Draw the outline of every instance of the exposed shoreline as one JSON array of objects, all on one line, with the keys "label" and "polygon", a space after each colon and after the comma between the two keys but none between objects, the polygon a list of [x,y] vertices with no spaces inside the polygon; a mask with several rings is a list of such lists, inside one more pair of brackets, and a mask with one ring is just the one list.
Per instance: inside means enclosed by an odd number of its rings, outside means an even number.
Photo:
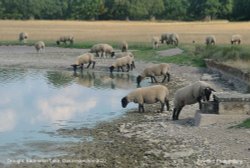
[{"label": "exposed shoreline", "polygon": [[[171,112],[157,113],[156,109],[160,107],[156,104],[151,106],[146,106],[147,113],[138,113],[136,109],[129,110],[126,114],[109,122],[104,122],[91,129],[86,128],[76,129],[61,129],[57,130],[58,134],[66,136],[92,136],[94,141],[85,141],[78,143],[74,143],[70,146],[65,146],[64,150],[70,155],[53,159],[58,160],[58,164],[49,158],[50,161],[43,163],[24,163],[8,165],[5,167],[43,167],[47,166],[58,167],[76,167],[82,165],[88,167],[187,167],[250,167],[250,131],[246,129],[227,128],[238,123],[221,124],[199,127],[195,127],[193,118],[198,105],[186,106],[180,115],[180,121],[171,121]],[[34,68],[54,69],[59,70],[64,69],[69,70],[71,62],[74,62],[75,57],[87,50],[75,49],[69,49],[46,47],[46,55],[42,53],[37,54],[33,47],[23,46],[0,46],[0,63],[1,67]],[[165,84],[171,89],[171,101],[175,90],[192,82],[199,80],[204,72],[204,69],[185,66],[180,66],[172,64],[171,74],[172,78],[170,82]],[[216,81],[209,81],[218,91],[223,90],[230,90],[223,81],[218,80]],[[107,66],[111,63],[112,59],[103,59],[98,61],[96,70],[107,70]],[[147,65],[143,62],[136,62],[136,68],[135,75]],[[172,109],[172,100],[170,103]]]}]

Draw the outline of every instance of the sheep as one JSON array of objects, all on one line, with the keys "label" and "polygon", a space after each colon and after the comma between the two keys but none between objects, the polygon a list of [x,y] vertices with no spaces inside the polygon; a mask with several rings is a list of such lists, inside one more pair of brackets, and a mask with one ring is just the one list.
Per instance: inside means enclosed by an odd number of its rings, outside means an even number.
[{"label": "sheep", "polygon": [[121,51],[123,52],[127,52],[128,50],[128,43],[126,41],[122,41],[121,46]]},{"label": "sheep", "polygon": [[231,44],[240,44],[241,42],[242,36],[238,34],[234,35],[232,35],[231,40]]},{"label": "sheep", "polygon": [[159,76],[163,75],[164,77],[162,81],[162,84],[165,80],[167,76],[168,78],[168,83],[170,80],[170,76],[169,72],[170,68],[170,65],[166,63],[162,63],[160,64],[156,64],[152,66],[145,68],[142,73],[138,76],[137,77],[137,85],[140,86],[140,82],[146,77],[150,77],[151,78],[151,82],[155,81],[157,84],[157,81],[155,77],[155,76]]},{"label": "sheep", "polygon": [[165,33],[161,35],[161,39],[160,40],[162,44],[163,44],[165,40],[166,44],[169,44],[170,34],[171,33]]},{"label": "sheep", "polygon": [[43,41],[39,41],[35,43],[34,46],[38,53],[41,49],[45,50],[45,43]]},{"label": "sheep", "polygon": [[160,40],[160,38],[156,36],[153,36],[152,39],[153,49],[159,48]]},{"label": "sheep", "polygon": [[114,57],[115,55],[115,58],[120,58],[128,55],[132,57],[134,57],[133,53],[129,52],[121,52],[119,53],[115,53]]},{"label": "sheep", "polygon": [[99,52],[101,52],[101,57],[103,57],[104,52],[107,57],[107,54],[110,54],[112,58],[113,57],[115,53],[114,54],[113,47],[108,44],[95,44],[95,46],[94,44],[90,50],[90,53],[96,53],[96,54],[99,58]]},{"label": "sheep", "polygon": [[64,42],[62,43],[66,44],[68,40],[70,43],[71,44],[75,43],[74,42],[74,37],[72,36],[62,36],[56,41],[57,45],[60,45],[60,42]]},{"label": "sheep", "polygon": [[144,106],[144,102],[146,104],[151,104],[159,102],[161,103],[161,110],[159,111],[163,112],[165,104],[166,104],[167,109],[169,112],[169,92],[168,88],[162,85],[153,85],[155,86],[151,86],[142,88],[138,88],[131,92],[126,96],[121,99],[121,103],[123,108],[126,108],[127,104],[131,102],[137,103],[139,104],[138,109],[139,112],[145,112]]},{"label": "sheep", "polygon": [[171,44],[177,46],[178,46],[179,42],[179,35],[175,33],[171,33],[169,37],[169,44]]},{"label": "sheep", "polygon": [[215,90],[207,83],[203,81],[197,81],[197,82],[179,89],[175,92],[174,99],[174,107],[172,119],[174,120],[178,120],[178,119],[180,112],[185,105],[188,105],[193,104],[197,102],[199,103],[199,109],[201,109],[201,100],[205,101],[209,101],[210,96],[213,90],[215,93]]},{"label": "sheep", "polygon": [[207,36],[205,39],[206,46],[207,45],[213,45],[211,44],[215,45],[216,41],[216,39],[214,35],[209,35],[211,36]]},{"label": "sheep", "polygon": [[19,35],[19,41],[25,43],[26,43],[28,38],[28,34],[25,32],[21,32]]},{"label": "sheep", "polygon": [[88,64],[87,68],[89,68],[89,67],[92,63],[92,68],[96,67],[95,66],[96,61],[94,59],[94,55],[91,53],[86,53],[77,57],[76,62],[75,64],[71,65],[73,68],[75,74],[77,69],[77,68],[79,65],[82,72],[83,68],[83,67],[85,63],[89,63]]},{"label": "sheep", "polygon": [[134,58],[129,55],[128,55],[126,56],[125,56],[121,58],[116,59],[114,63],[109,67],[110,71],[110,73],[112,73],[115,67],[116,69],[117,67],[118,72],[120,68],[121,70],[122,68],[122,72],[124,72],[123,66],[127,66],[127,73],[129,70],[133,70],[134,67],[135,69]]}]

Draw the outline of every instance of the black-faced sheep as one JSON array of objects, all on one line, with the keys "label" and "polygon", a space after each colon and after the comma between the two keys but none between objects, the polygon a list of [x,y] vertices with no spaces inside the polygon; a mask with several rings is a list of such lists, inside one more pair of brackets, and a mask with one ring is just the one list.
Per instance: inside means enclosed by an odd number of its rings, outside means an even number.
[{"label": "black-faced sheep", "polygon": [[71,65],[72,66],[75,73],[76,73],[77,68],[79,65],[82,72],[84,64],[88,63],[87,68],[89,68],[89,67],[92,63],[92,68],[96,67],[95,66],[96,61],[94,59],[94,55],[91,53],[86,53],[77,57],[76,62],[75,64]]},{"label": "black-faced sheep", "polygon": [[171,33],[169,37],[169,43],[173,45],[178,46],[179,42],[179,35],[175,33]]},{"label": "black-faced sheep", "polygon": [[142,88],[138,88],[131,92],[126,96],[121,99],[121,103],[123,108],[124,108],[131,102],[137,103],[139,104],[138,108],[139,112],[143,112],[145,111],[144,106],[144,104],[151,104],[159,102],[161,103],[161,110],[159,111],[163,112],[165,104],[166,104],[168,112],[169,110],[169,91],[167,87],[160,85],[153,85],[155,86],[151,86]]},{"label": "black-faced sheep", "polygon": [[165,33],[161,35],[161,39],[160,40],[163,45],[164,41],[166,44],[170,44],[170,33]]},{"label": "black-faced sheep", "polygon": [[113,65],[109,67],[110,71],[111,74],[116,67],[117,69],[118,73],[121,68],[122,72],[124,72],[124,71],[123,67],[126,66],[127,66],[127,73],[129,70],[133,70],[134,67],[135,69],[134,58],[129,55],[122,57],[115,60],[116,61],[112,64]]},{"label": "black-faced sheep", "polygon": [[242,36],[238,34],[234,35],[232,35],[231,40],[231,44],[240,44],[242,39]]},{"label": "black-faced sheep", "polygon": [[214,35],[210,35],[211,36],[207,36],[205,39],[205,44],[208,45],[215,45],[216,41],[216,39]]},{"label": "black-faced sheep", "polygon": [[159,48],[160,42],[160,38],[156,36],[154,36],[153,35],[152,40],[153,49]]},{"label": "black-faced sheep", "polygon": [[213,90],[214,91],[215,91],[209,84],[203,81],[197,81],[197,82],[179,89],[175,92],[174,99],[174,107],[172,119],[174,120],[178,120],[180,112],[185,105],[188,105],[193,104],[198,102],[199,103],[199,107],[201,110],[201,100],[205,101],[209,101],[210,96]]},{"label": "black-faced sheep", "polygon": [[121,51],[123,52],[127,52],[128,50],[128,43],[126,41],[122,41],[121,46]]},{"label": "black-faced sheep", "polygon": [[150,77],[151,79],[152,84],[155,81],[157,84],[157,81],[155,77],[158,76],[164,76],[163,81],[162,79],[162,84],[165,80],[167,76],[168,77],[168,81],[170,81],[170,76],[169,72],[170,68],[170,65],[166,63],[160,63],[162,64],[158,64],[145,68],[144,70],[137,78],[137,85],[140,86],[140,82],[146,77]]},{"label": "black-faced sheep", "polygon": [[60,42],[64,42],[62,43],[66,44],[68,40],[70,43],[71,44],[75,43],[74,42],[74,37],[72,36],[62,36],[56,41],[57,45],[60,45]]},{"label": "black-faced sheep", "polygon": [[101,57],[105,56],[104,55],[104,53],[106,57],[109,53],[111,57],[113,57],[115,53],[113,50],[113,47],[108,44],[96,44],[94,45],[93,45],[90,51],[92,53],[96,53],[96,56],[99,57],[99,52],[101,52]]},{"label": "black-faced sheep", "polygon": [[28,34],[25,32],[21,32],[19,35],[19,41],[25,43],[26,43],[28,38]]},{"label": "black-faced sheep", "polygon": [[39,41],[35,43],[34,46],[38,53],[40,50],[45,50],[45,43],[43,41]]}]

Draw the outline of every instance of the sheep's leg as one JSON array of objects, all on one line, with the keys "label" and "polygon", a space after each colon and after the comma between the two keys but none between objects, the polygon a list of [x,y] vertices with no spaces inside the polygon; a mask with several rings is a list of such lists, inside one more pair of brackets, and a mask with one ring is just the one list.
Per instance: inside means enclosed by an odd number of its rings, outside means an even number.
[{"label": "sheep's leg", "polygon": [[178,120],[180,112],[182,109],[182,107],[178,108],[174,108],[173,113],[172,119],[174,120]]},{"label": "sheep's leg", "polygon": [[156,76],[152,76],[153,80],[154,78],[155,83],[159,83],[158,82],[155,77]]},{"label": "sheep's leg", "polygon": [[135,65],[134,61],[132,61],[131,69],[132,68],[134,68],[130,70],[132,70],[136,68]]},{"label": "sheep's leg", "polygon": [[199,110],[201,110],[201,105],[202,107],[201,102],[201,97],[198,97],[197,100],[199,104]]},{"label": "sheep's leg", "polygon": [[167,109],[168,112],[170,109],[169,100],[167,99],[165,99],[165,102]]},{"label": "sheep's leg", "polygon": [[164,102],[160,102],[161,104],[161,112],[165,111],[164,110],[165,103]]},{"label": "sheep's leg", "polygon": [[144,112],[144,108],[142,104],[140,104],[138,105],[139,111],[140,112]]},{"label": "sheep's leg", "polygon": [[80,65],[80,70],[83,71],[83,64]]},{"label": "sheep's leg", "polygon": [[91,62],[93,63],[92,68],[93,69],[94,69],[96,61],[95,63],[95,61]]},{"label": "sheep's leg", "polygon": [[89,68],[89,66],[90,66],[92,62],[88,62],[90,63],[87,65],[87,68]]},{"label": "sheep's leg", "polygon": [[124,70],[122,66],[121,67],[123,73],[124,71]]},{"label": "sheep's leg", "polygon": [[127,64],[127,71],[128,73],[130,69],[130,65],[128,64]]}]

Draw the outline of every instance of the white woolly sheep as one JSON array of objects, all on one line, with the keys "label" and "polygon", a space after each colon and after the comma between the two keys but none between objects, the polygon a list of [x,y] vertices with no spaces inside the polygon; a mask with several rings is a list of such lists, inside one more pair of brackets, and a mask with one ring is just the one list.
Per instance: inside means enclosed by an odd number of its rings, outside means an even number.
[{"label": "white woolly sheep", "polygon": [[35,43],[34,46],[38,53],[40,50],[45,50],[45,43],[43,41],[39,41]]},{"label": "white woolly sheep", "polygon": [[154,36],[153,35],[152,40],[153,49],[159,48],[160,40],[160,38],[156,36]]},{"label": "white woolly sheep", "polygon": [[170,43],[170,33],[165,33],[161,35],[161,39],[160,40],[163,45],[164,41],[167,45],[168,44]]},{"label": "white woolly sheep", "polygon": [[127,52],[128,50],[128,43],[126,41],[122,41],[121,46],[121,51],[123,52]]},{"label": "white woolly sheep", "polygon": [[203,81],[197,81],[197,82],[179,89],[175,92],[174,99],[174,104],[173,117],[172,115],[173,120],[178,120],[178,119],[180,112],[185,105],[188,105],[193,104],[198,102],[199,103],[199,107],[201,110],[201,100],[205,101],[209,101],[210,96],[213,90],[214,91],[215,91],[209,84]]},{"label": "white woolly sheep", "polygon": [[146,67],[143,71],[137,78],[137,85],[139,86],[141,81],[146,77],[150,77],[151,79],[152,84],[155,81],[157,84],[157,81],[155,77],[158,76],[164,76],[163,81],[162,79],[162,84],[165,80],[167,76],[168,78],[168,83],[170,80],[170,76],[169,72],[170,68],[170,65],[166,63],[162,63],[160,64],[156,64],[152,66],[148,67]]},{"label": "white woolly sheep", "polygon": [[94,59],[94,55],[91,53],[86,53],[77,57],[76,62],[75,64],[71,65],[73,68],[74,72],[76,72],[78,66],[80,66],[81,72],[83,69],[83,67],[85,63],[88,63],[87,68],[89,68],[89,67],[92,63],[92,68],[96,67],[95,66],[96,61]]},{"label": "white woolly sheep", "polygon": [[116,59],[114,63],[113,62],[112,66],[109,67],[110,71],[110,73],[112,73],[115,67],[116,68],[117,68],[118,73],[120,68],[122,71],[123,73],[124,71],[123,66],[127,66],[127,73],[129,70],[133,70],[134,67],[135,69],[134,58],[129,55],[126,56],[125,56],[121,58]]},{"label": "white woolly sheep", "polygon": [[28,38],[28,34],[25,32],[21,32],[19,35],[19,41],[25,43],[26,43]]},{"label": "white woolly sheep", "polygon": [[165,104],[166,104],[167,109],[169,112],[169,92],[168,88],[162,85],[153,85],[155,86],[151,86],[142,88],[138,88],[131,92],[126,96],[121,99],[121,103],[123,108],[124,108],[131,102],[137,103],[139,104],[138,108],[139,112],[143,112],[145,111],[144,106],[144,104],[151,104],[159,102],[161,103],[161,110],[159,111],[163,112]]},{"label": "white woolly sheep", "polygon": [[90,51],[92,53],[96,53],[96,56],[100,57],[99,56],[99,52],[101,52],[101,57],[103,57],[103,55],[105,52],[105,56],[107,56],[107,54],[110,54],[112,58],[113,57],[115,53],[114,54],[113,47],[108,44],[96,44],[94,45],[93,45]]},{"label": "white woolly sheep", "polygon": [[62,36],[56,41],[57,45],[60,45],[60,42],[64,42],[62,43],[66,44],[68,40],[70,43],[71,44],[75,43],[74,42],[74,37],[72,36]]},{"label": "white woolly sheep", "polygon": [[179,35],[175,33],[171,33],[169,37],[169,43],[173,45],[178,46],[179,42]]},{"label": "white woolly sheep", "polygon": [[205,40],[206,45],[213,45],[211,44],[215,45],[216,41],[216,39],[214,35],[209,35],[211,36],[207,36]]},{"label": "white woolly sheep", "polygon": [[231,40],[231,44],[240,44],[242,39],[242,36],[238,34],[234,35],[232,35]]}]

